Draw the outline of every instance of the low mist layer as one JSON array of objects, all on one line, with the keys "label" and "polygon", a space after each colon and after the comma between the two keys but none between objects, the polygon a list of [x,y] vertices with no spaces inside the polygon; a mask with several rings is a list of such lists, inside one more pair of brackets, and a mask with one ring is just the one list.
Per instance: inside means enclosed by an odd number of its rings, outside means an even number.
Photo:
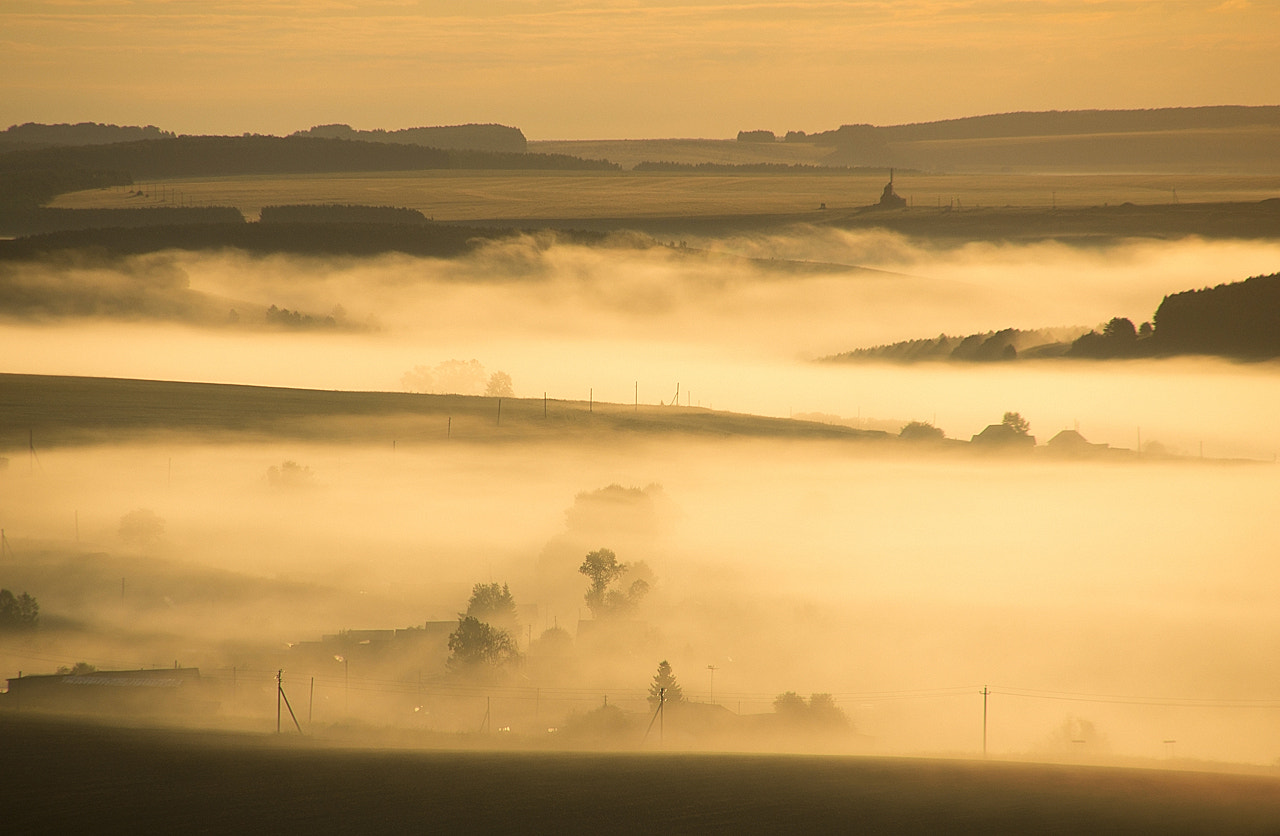
[{"label": "low mist layer", "polygon": [[[1115,447],[1175,450],[1192,461],[1112,463],[938,455],[884,455],[839,442],[531,435],[483,445],[429,435],[386,437],[384,425],[352,420],[306,442],[196,435],[73,448],[45,447],[35,426],[6,429],[0,500],[8,588],[40,600],[42,630],[0,644],[7,677],[86,662],[99,667],[196,665],[221,684],[230,715],[258,723],[273,709],[275,670],[286,669],[292,698],[315,676],[315,723],[408,724],[438,733],[592,727],[605,700],[623,715],[619,740],[634,741],[652,712],[646,692],[664,658],[692,703],[743,718],[768,714],[788,691],[809,710],[827,693],[848,721],[839,749],[972,754],[980,748],[982,689],[988,688],[991,750],[1005,755],[1273,760],[1275,676],[1258,663],[1280,631],[1270,605],[1280,579],[1266,561],[1280,544],[1267,526],[1280,412],[1272,365],[1239,366],[1212,360],[957,368],[831,367],[810,362],[818,354],[932,333],[1096,323],[1121,313],[1142,321],[1166,293],[1273,270],[1278,252],[1270,243],[1134,242],[1096,250],[1058,245],[923,247],[893,235],[806,231],[797,235],[582,248],[537,235],[488,244],[464,259],[333,260],[166,253],[102,265],[30,265],[21,281],[52,294],[66,280],[125,285],[159,275],[163,286],[292,311],[344,311],[363,331],[279,330],[77,315],[8,318],[0,331],[10,370],[395,391],[409,372],[475,365],[505,373],[515,396],[629,404],[681,403],[779,416],[819,413],[855,426],[894,427],[918,419],[963,440],[1017,410],[1041,443],[1063,428]],[[479,584],[506,584],[518,610],[517,650],[528,657],[527,684],[450,685],[445,640]],[[619,635],[593,637],[583,558],[601,548],[646,567],[647,588]],[[409,629],[429,652],[375,658],[371,632]],[[1210,461],[1239,455],[1264,462],[1229,465]],[[753,745],[792,746],[760,733]]]}]

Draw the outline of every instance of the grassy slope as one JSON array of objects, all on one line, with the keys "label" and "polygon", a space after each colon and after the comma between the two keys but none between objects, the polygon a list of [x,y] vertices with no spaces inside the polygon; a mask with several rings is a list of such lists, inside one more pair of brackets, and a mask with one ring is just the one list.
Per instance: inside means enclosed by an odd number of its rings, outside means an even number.
[{"label": "grassy slope", "polygon": [[660,433],[690,434],[706,437],[829,439],[879,439],[883,434],[815,423],[744,415],[697,408],[624,405],[552,400],[545,408],[542,399],[502,399],[500,424],[497,399],[475,396],[343,392],[192,383],[0,374],[0,447],[15,455],[26,449],[30,434],[37,448],[123,440],[162,433],[252,438],[256,436],[319,440],[352,440],[382,444],[398,439],[417,444],[454,440],[480,442],[593,438],[622,433],[638,438]]},{"label": "grassy slope", "polygon": [[1273,833],[1280,816],[1280,781],[1273,777],[954,761],[778,756],[460,752],[341,750],[291,738],[117,729],[37,721],[0,715],[10,769],[0,801],[0,814],[12,832],[140,832],[335,833],[339,832],[798,833]]},{"label": "grassy slope", "polygon": [[[180,192],[188,205],[230,205],[254,220],[262,206],[288,204],[347,204],[392,205],[415,209],[438,221],[598,229],[632,228],[664,234],[686,230],[691,234],[803,222],[820,223],[838,222],[878,199],[885,179],[881,174],[731,174],[475,172],[400,172],[383,174],[248,177],[169,181],[169,195]],[[1233,215],[1254,210],[1247,205],[1280,195],[1280,176],[1194,175],[966,175],[904,174],[896,179],[897,192],[907,198],[924,225],[951,223],[933,220],[938,208],[1023,207],[1034,213],[1091,207],[1089,214],[1126,203],[1148,206],[1156,216],[1187,212],[1175,204],[1234,204],[1208,207],[1229,231]],[[56,207],[81,208],[155,205],[159,197],[139,198],[124,190],[100,189],[62,195],[51,204]],[[1109,216],[1097,222],[1106,231],[1115,224]],[[858,223],[879,223],[879,217],[862,217]],[[1031,221],[1038,234],[1043,225]]]}]

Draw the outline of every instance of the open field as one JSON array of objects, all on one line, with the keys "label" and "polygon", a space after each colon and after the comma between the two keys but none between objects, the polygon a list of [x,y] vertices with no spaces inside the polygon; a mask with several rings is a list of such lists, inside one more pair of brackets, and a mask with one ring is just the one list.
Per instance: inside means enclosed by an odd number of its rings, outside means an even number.
[{"label": "open field", "polygon": [[[618,172],[554,173],[526,172],[429,172],[416,172],[178,179],[142,185],[148,196],[136,197],[132,188],[101,189],[64,194],[49,205],[68,208],[115,208],[171,204],[236,206],[252,221],[264,206],[287,204],[351,204],[390,205],[416,209],[438,221],[509,220],[516,223],[552,219],[636,218],[787,214],[818,222],[877,201],[887,176],[878,174],[681,174]],[[896,190],[915,207],[1079,207],[1129,203],[1142,204],[1254,202],[1280,195],[1280,176],[1204,175],[940,175],[901,173],[895,179]]]},{"label": "open field", "polygon": [[739,142],[733,139],[689,139],[555,140],[529,141],[528,150],[535,153],[562,154],[590,159],[607,159],[629,169],[641,162],[708,163],[738,165],[748,164],[821,165],[832,155],[834,147],[797,142]]},{"label": "open field", "polygon": [[12,832],[37,833],[89,828],[99,832],[349,833],[353,832],[720,833],[1087,833],[1236,834],[1273,833],[1280,818],[1280,782],[1273,776],[958,761],[786,756],[388,751],[331,748],[310,739],[108,728],[7,718],[0,719],[11,764],[0,812]]}]

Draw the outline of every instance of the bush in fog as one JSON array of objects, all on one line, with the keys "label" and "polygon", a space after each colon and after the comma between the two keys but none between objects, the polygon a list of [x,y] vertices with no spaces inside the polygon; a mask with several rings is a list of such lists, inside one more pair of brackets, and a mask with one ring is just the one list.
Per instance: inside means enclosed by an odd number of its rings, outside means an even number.
[{"label": "bush in fog", "polygon": [[15,596],[9,589],[0,589],[0,631],[16,631],[34,629],[39,626],[39,607],[36,599],[25,592]]},{"label": "bush in fog", "polygon": [[127,543],[138,545],[148,545],[153,544],[163,536],[165,528],[164,520],[149,509],[140,508],[123,515],[120,522],[118,532],[121,539]]},{"label": "bush in fog", "polygon": [[313,487],[316,483],[314,474],[310,468],[291,460],[285,460],[281,465],[269,467],[267,471],[267,483],[273,488],[282,488],[287,489],[296,488]]},{"label": "bush in fog", "polygon": [[785,723],[793,728],[817,731],[849,728],[850,724],[848,717],[835,703],[833,696],[828,693],[813,693],[808,701],[794,692],[786,692],[776,697],[773,704],[775,713]]},{"label": "bush in fog", "polygon": [[927,422],[913,421],[905,425],[898,434],[901,439],[911,441],[937,441],[945,438],[945,433],[940,429]]},{"label": "bush in fog", "polygon": [[614,551],[602,548],[587,554],[578,571],[589,578],[590,584],[583,598],[596,619],[621,616],[634,610],[650,589],[650,581],[644,577],[636,577],[623,587],[628,574],[637,574],[635,570],[640,567],[646,574],[648,567],[641,563],[634,566],[618,562]]},{"label": "bush in fog", "polygon": [[599,742],[634,736],[639,730],[636,719],[617,707],[606,703],[601,706],[585,713],[574,713],[563,723],[563,733],[570,738],[583,739]]},{"label": "bush in fog", "polygon": [[75,663],[72,667],[60,666],[55,673],[62,675],[80,676],[97,671],[95,666],[83,661]]}]

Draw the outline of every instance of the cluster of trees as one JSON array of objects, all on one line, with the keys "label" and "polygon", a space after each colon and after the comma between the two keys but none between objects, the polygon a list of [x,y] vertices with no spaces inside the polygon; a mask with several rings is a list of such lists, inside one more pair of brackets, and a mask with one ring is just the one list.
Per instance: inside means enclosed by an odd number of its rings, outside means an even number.
[{"label": "cluster of trees", "polygon": [[1137,325],[1126,317],[1114,317],[1098,329],[1067,328],[1026,330],[1010,329],[961,337],[942,335],[934,339],[912,340],[846,352],[823,359],[835,362],[875,360],[905,362],[944,360],[975,362],[1005,361],[1029,357],[1062,357],[1103,359],[1204,354],[1243,359],[1266,359],[1280,356],[1280,272],[1202,289],[1186,291],[1165,296],[1151,320]]},{"label": "cluster of trees", "polygon": [[0,589],[0,631],[18,631],[31,630],[37,628],[39,624],[39,605],[35,598],[24,592],[16,595],[8,589]]},{"label": "cluster of trees", "polygon": [[1100,359],[1195,354],[1217,355],[1239,359],[1262,359],[1280,356],[1280,273],[1252,277],[1240,282],[1226,283],[1210,288],[1186,291],[1165,296],[1150,322],[1135,327],[1131,320],[1121,317],[1112,318],[1102,328],[1083,335],[1072,344],[1069,356]]},{"label": "cluster of trees", "polygon": [[273,488],[290,490],[315,487],[317,483],[315,475],[309,466],[302,465],[292,460],[285,460],[279,466],[273,465],[268,468],[266,475],[268,485]]},{"label": "cluster of trees", "polygon": [[284,137],[249,135],[236,137],[222,136],[183,136],[99,145],[62,146],[17,150],[0,155],[0,171],[108,172],[123,173],[134,180],[150,178],[260,174],[298,174],[355,171],[396,171],[449,169],[546,170],[616,170],[618,166],[605,160],[588,160],[567,155],[468,150],[450,150],[406,144],[301,136]]},{"label": "cluster of trees", "polygon": [[1168,295],[1163,299],[1154,316],[1152,342],[1159,353],[1202,353],[1249,359],[1280,356],[1280,273],[1250,277],[1244,281]]},{"label": "cluster of trees", "polygon": [[322,318],[303,313],[297,310],[290,310],[286,308],[280,308],[273,304],[267,310],[265,314],[265,320],[269,325],[282,326],[290,328],[336,328],[338,323],[334,316],[330,315]]},{"label": "cluster of trees", "polygon": [[291,136],[305,136],[388,143],[417,145],[450,150],[470,150],[523,153],[527,150],[527,139],[519,128],[495,124],[469,124],[463,125],[416,127],[389,131],[384,129],[356,130],[345,124],[327,124],[296,132]]},{"label": "cluster of trees", "polygon": [[451,673],[472,678],[492,678],[519,661],[520,655],[515,637],[518,626],[516,605],[507,585],[495,583],[474,585],[465,613],[459,613],[458,627],[448,637],[449,656],[447,667]]},{"label": "cluster of trees", "polygon": [[941,441],[946,437],[944,431],[929,422],[911,421],[902,427],[899,433],[899,438],[908,441],[918,442]]},{"label": "cluster of trees", "polygon": [[1073,342],[1067,356],[1099,359],[1140,356],[1149,352],[1152,346],[1153,327],[1150,322],[1145,322],[1137,329],[1129,318],[1116,317],[1107,322],[1100,331],[1091,331],[1081,336]]},{"label": "cluster of trees", "polygon": [[936,338],[911,340],[845,352],[825,359],[839,362],[875,360],[907,363],[924,361],[989,362],[1009,361],[1022,357],[1050,357],[1064,354],[1085,329],[1081,328],[1057,328],[1020,330],[1011,328],[959,337],[942,334]]},{"label": "cluster of trees", "polygon": [[13,145],[29,147],[64,145],[93,145],[152,139],[172,138],[177,135],[172,132],[164,131],[154,126],[123,126],[112,124],[84,122],[73,124],[64,123],[54,124],[29,123],[13,125],[0,134],[0,148]]},{"label": "cluster of trees", "polygon": [[401,385],[406,391],[427,394],[483,395],[489,397],[514,397],[513,383],[509,374],[499,370],[489,375],[482,363],[474,359],[467,361],[452,359],[430,367],[418,365],[401,377]]},{"label": "cluster of trees", "polygon": [[[521,659],[516,638],[519,626],[516,604],[507,584],[475,583],[465,612],[459,613],[458,625],[448,638],[450,655],[446,665],[452,674],[473,678],[494,678],[513,668]],[[579,571],[590,579],[584,598],[595,619],[619,618],[632,612],[649,590],[648,569],[642,561],[632,565],[618,562],[612,550],[600,549],[587,554]],[[546,655],[563,655],[571,640],[566,632],[556,627],[544,632],[538,641]],[[619,588],[619,582],[630,575],[636,575],[625,588]],[[670,666],[665,663],[666,676],[670,676]],[[681,696],[676,685],[675,698]]]},{"label": "cluster of trees", "polygon": [[828,174],[863,174],[868,172],[867,168],[846,166],[827,166],[808,164],[762,163],[751,163],[735,164],[706,162],[696,163],[689,163],[665,161],[642,161],[634,166],[633,171],[692,173],[728,173],[739,174],[743,173]]},{"label": "cluster of trees", "polygon": [[796,693],[788,691],[775,698],[773,705],[775,713],[788,725],[796,729],[819,732],[827,730],[848,728],[850,724],[848,717],[835,703],[834,697],[828,693],[816,693],[811,695],[808,701]]}]

